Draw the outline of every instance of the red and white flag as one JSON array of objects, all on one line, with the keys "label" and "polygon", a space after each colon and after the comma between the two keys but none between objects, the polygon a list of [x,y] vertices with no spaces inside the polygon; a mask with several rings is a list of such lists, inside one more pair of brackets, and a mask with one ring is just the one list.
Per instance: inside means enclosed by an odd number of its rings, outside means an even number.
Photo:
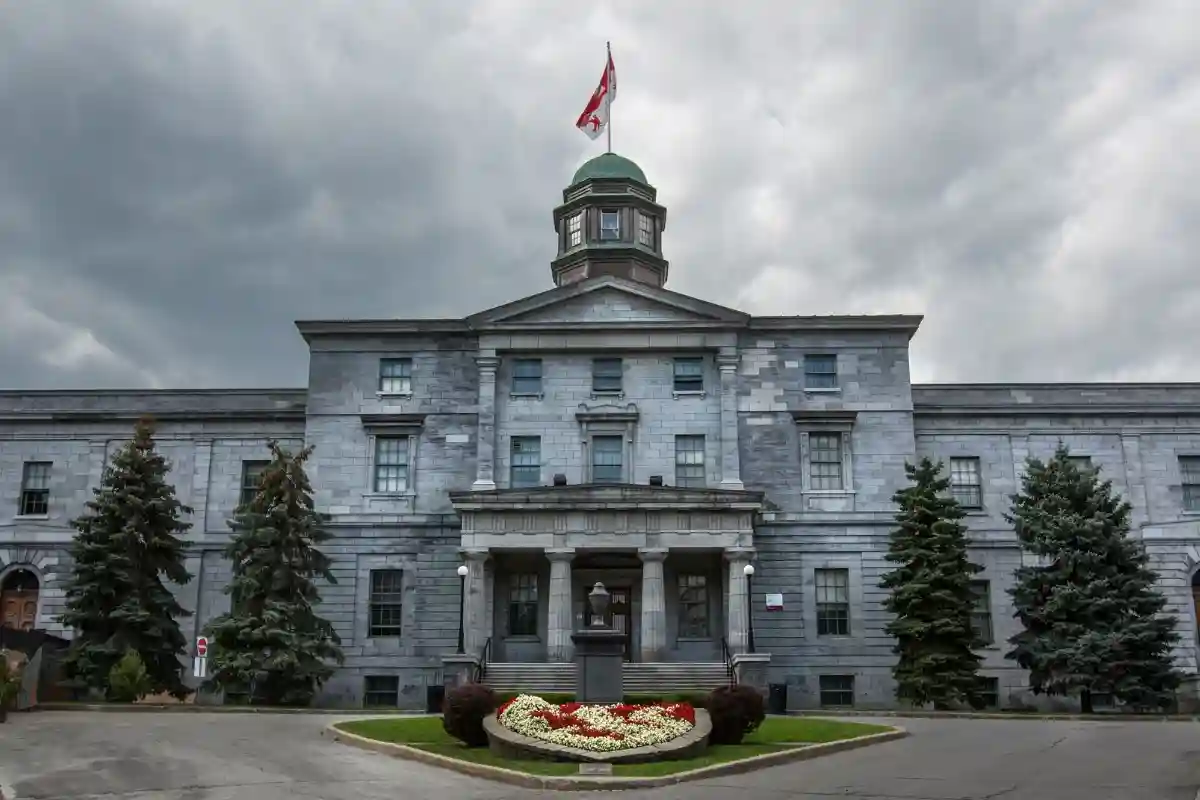
[{"label": "red and white flag", "polygon": [[610,106],[616,98],[617,85],[614,65],[610,51],[608,55],[605,69],[599,85],[589,100],[584,110],[577,120],[576,126],[587,135],[590,139],[595,140],[608,128],[610,120]]}]

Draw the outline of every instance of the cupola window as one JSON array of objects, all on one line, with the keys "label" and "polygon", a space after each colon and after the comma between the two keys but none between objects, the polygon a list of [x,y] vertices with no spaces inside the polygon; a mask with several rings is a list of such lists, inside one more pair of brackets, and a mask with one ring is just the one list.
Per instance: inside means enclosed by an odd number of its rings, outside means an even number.
[{"label": "cupola window", "polygon": [[600,241],[616,241],[620,239],[620,216],[618,211],[614,210],[602,210],[600,213]]},{"label": "cupola window", "polygon": [[567,227],[567,248],[573,248],[582,245],[582,213],[576,213],[568,218]]},{"label": "cupola window", "polygon": [[645,214],[639,214],[638,243],[650,248],[654,248],[655,238],[655,224],[653,216]]}]

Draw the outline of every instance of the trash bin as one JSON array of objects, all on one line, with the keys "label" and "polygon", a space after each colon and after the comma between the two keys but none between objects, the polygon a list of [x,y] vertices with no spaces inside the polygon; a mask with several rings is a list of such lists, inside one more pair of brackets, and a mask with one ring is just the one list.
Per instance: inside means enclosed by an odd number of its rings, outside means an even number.
[{"label": "trash bin", "polygon": [[783,683],[773,683],[769,685],[767,709],[768,713],[781,715],[786,713],[787,709],[787,685]]},{"label": "trash bin", "polygon": [[436,714],[442,712],[445,693],[445,687],[442,685],[431,685],[427,687],[427,702],[426,713]]}]

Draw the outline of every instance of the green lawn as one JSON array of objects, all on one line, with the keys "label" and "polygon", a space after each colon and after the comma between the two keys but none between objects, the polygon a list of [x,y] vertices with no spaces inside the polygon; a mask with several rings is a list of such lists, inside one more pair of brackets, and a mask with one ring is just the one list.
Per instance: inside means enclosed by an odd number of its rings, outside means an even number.
[{"label": "green lawn", "polygon": [[[795,717],[771,717],[739,746],[712,746],[701,756],[686,760],[614,765],[613,775],[631,777],[656,777],[784,750],[799,746],[857,737],[890,730],[886,727],[852,722]],[[487,748],[467,748],[444,732],[441,717],[394,717],[342,723],[336,727],[347,732],[382,741],[408,745],[425,751],[466,761],[538,775],[562,776],[579,774],[578,763],[507,759],[491,753]]]}]

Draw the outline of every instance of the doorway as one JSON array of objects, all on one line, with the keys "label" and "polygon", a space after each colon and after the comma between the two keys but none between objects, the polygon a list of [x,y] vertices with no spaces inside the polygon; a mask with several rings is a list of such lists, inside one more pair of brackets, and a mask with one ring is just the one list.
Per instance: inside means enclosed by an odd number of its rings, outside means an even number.
[{"label": "doorway", "polygon": [[35,574],[30,570],[18,568],[9,573],[0,584],[0,626],[26,631],[33,630],[36,623],[40,584]]},{"label": "doorway", "polygon": [[[609,605],[605,615],[605,625],[624,634],[623,651],[623,657],[625,661],[632,661],[632,613],[631,600],[632,592],[629,587],[609,587]],[[590,625],[593,619],[590,607],[585,605],[585,625]]]}]

